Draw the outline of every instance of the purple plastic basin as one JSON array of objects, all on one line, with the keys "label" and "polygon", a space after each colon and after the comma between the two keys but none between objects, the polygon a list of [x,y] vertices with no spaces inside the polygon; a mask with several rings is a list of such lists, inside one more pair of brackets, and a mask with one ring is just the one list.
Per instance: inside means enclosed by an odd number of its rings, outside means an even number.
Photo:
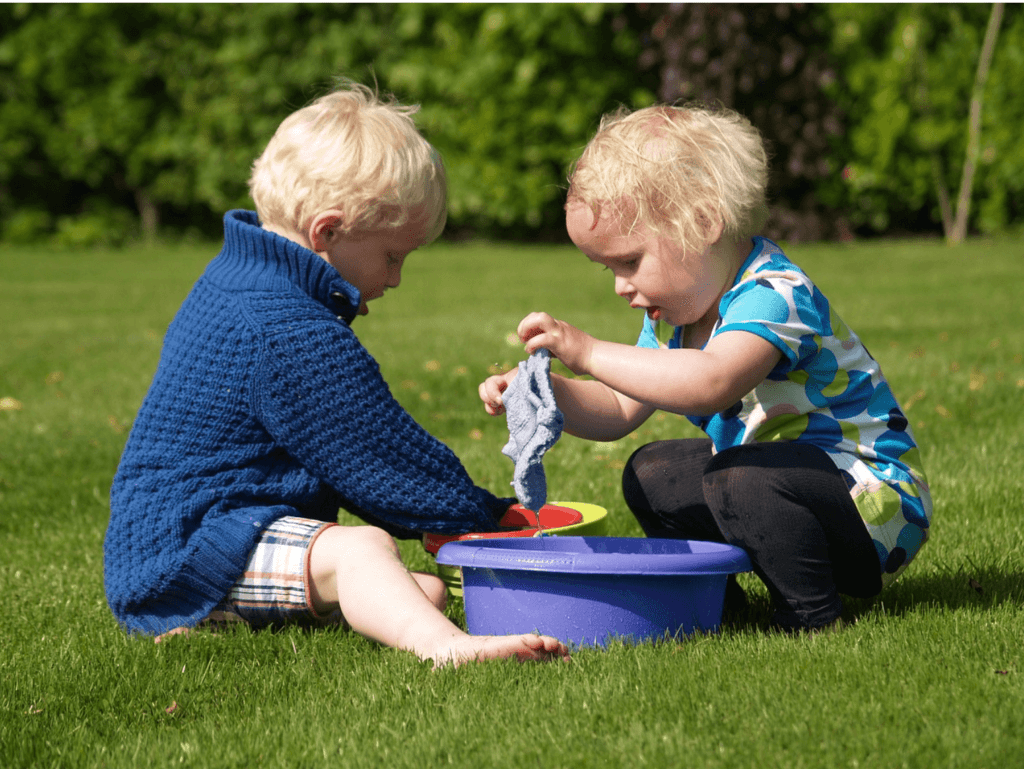
[{"label": "purple plastic basin", "polygon": [[603,646],[613,637],[635,642],[664,637],[677,637],[697,632],[716,632],[720,626],[727,575],[750,570],[750,561],[744,550],[730,545],[691,540],[601,537],[552,537],[451,542],[439,548],[437,563],[461,567],[467,625],[471,634],[511,634],[539,632],[578,646]]}]

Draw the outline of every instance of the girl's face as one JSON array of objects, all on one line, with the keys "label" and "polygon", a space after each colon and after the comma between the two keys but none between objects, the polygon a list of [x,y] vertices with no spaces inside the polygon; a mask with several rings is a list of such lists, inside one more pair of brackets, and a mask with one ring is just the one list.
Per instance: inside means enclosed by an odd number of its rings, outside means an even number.
[{"label": "girl's face", "polygon": [[603,265],[613,273],[615,280],[615,292],[628,301],[631,307],[643,309],[652,321],[662,320],[674,326],[686,326],[718,320],[718,301],[733,281],[735,268],[730,261],[719,257],[713,243],[709,244],[699,253],[688,252],[671,240],[656,235],[645,226],[637,226],[631,234],[624,234],[624,227],[618,218],[603,216],[596,220],[589,206],[579,203],[568,206],[566,220],[568,233],[573,242],[591,261]]}]

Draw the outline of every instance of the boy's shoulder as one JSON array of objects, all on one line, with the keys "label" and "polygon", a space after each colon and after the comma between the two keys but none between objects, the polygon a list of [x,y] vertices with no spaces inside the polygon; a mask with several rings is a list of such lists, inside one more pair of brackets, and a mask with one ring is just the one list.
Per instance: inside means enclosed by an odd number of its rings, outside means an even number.
[{"label": "boy's shoulder", "polygon": [[349,324],[358,312],[360,298],[358,290],[348,283],[325,261],[301,245],[262,228],[254,211],[232,211],[225,215],[225,240],[221,251],[208,266],[202,278],[233,297],[240,312],[269,329],[315,321]]}]

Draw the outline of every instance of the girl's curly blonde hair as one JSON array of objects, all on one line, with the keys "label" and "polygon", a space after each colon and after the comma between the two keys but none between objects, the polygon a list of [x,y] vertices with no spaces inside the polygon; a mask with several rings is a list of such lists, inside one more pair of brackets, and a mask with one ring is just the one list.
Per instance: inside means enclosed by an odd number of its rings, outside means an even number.
[{"label": "girl's curly blonde hair", "polygon": [[280,125],[261,156],[253,164],[249,187],[262,223],[304,234],[317,214],[333,208],[343,211],[342,232],[366,231],[403,226],[412,218],[426,218],[428,241],[435,239],[445,227],[447,180],[440,154],[419,134],[412,117],[419,107],[402,105],[361,84],[342,79],[339,88],[290,115]]},{"label": "girl's curly blonde hair", "polygon": [[699,250],[707,245],[721,221],[726,237],[741,238],[756,234],[767,218],[768,157],[760,133],[743,115],[725,108],[658,105],[632,112],[624,108],[603,117],[597,132],[570,171],[567,204],[584,203],[598,216],[619,216],[629,232],[644,224],[659,236],[667,236],[688,250]]}]

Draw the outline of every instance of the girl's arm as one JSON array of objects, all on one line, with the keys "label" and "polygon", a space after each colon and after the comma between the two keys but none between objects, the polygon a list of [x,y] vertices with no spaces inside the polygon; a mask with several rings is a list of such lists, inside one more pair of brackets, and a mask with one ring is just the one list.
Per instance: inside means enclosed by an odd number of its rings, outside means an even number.
[{"label": "girl's arm", "polygon": [[551,379],[556,401],[564,417],[564,430],[577,437],[598,441],[613,441],[626,436],[646,421],[654,411],[656,407],[634,400],[600,381],[592,380],[575,380],[553,375]]},{"label": "girl's arm", "polygon": [[[575,380],[552,374],[551,381],[557,404],[564,417],[563,431],[578,437],[598,441],[612,441],[631,433],[653,413],[654,409],[624,396],[601,382],[592,380]],[[486,412],[493,416],[504,413],[502,395],[517,374],[519,369],[513,369],[507,373],[492,376],[479,385],[479,395],[485,406]]]},{"label": "girl's arm", "polygon": [[[779,362],[782,354],[774,345],[754,334],[742,331],[727,332],[716,336],[701,350],[691,349],[658,350],[641,348],[598,340],[570,325],[543,313],[534,313],[523,320],[519,328],[520,337],[526,341],[526,353],[545,347],[575,373],[589,375],[615,393],[621,404],[635,403],[637,407],[622,406],[622,415],[635,418],[646,411],[644,419],[655,409],[695,416],[709,415],[728,409],[757,386]],[[607,412],[607,394],[603,389],[573,387],[577,399],[584,403],[591,414]]]}]

